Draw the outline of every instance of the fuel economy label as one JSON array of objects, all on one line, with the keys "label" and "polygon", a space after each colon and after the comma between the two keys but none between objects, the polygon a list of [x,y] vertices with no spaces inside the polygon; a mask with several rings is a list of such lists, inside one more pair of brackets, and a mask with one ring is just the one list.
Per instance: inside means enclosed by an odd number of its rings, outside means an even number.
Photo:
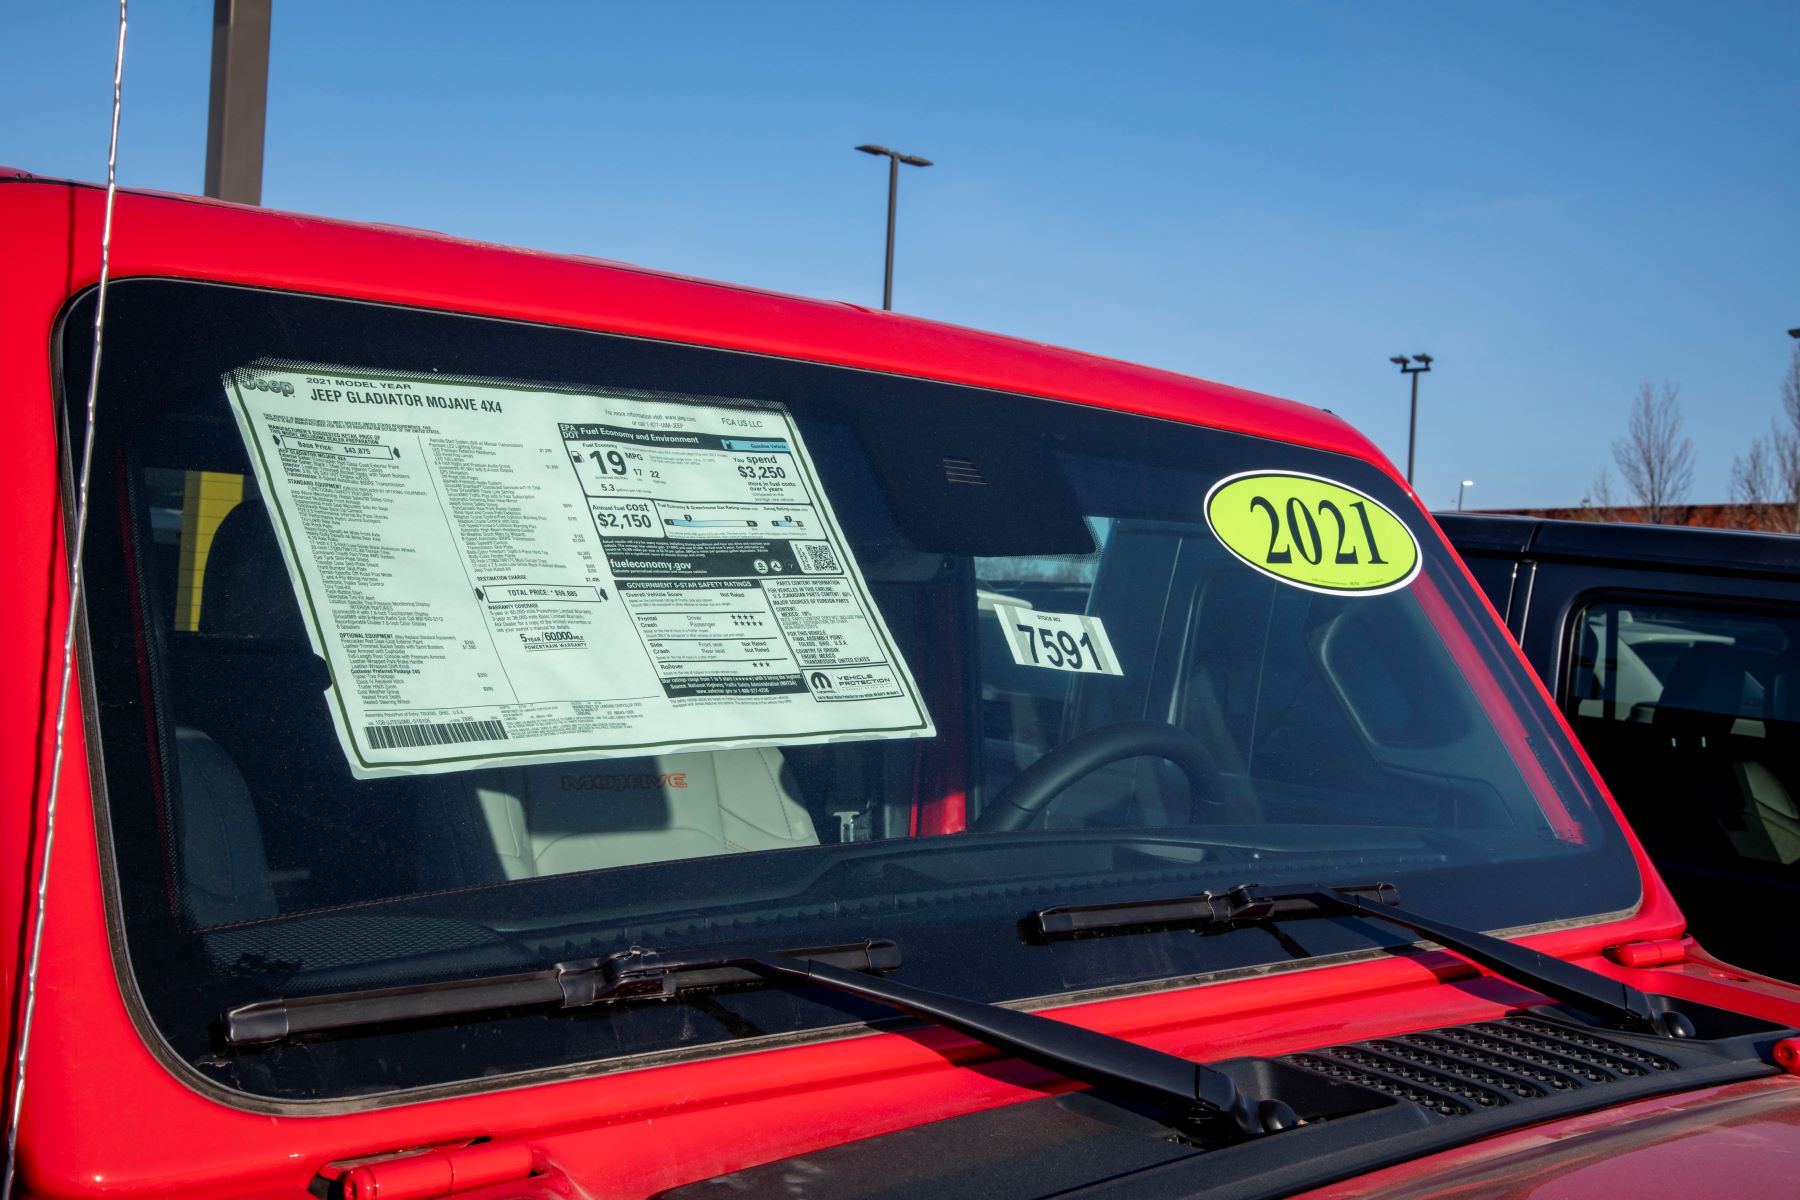
[{"label": "fuel economy label", "polygon": [[1292,472],[1243,472],[1218,481],[1209,492],[1204,505],[1208,525],[1223,545],[1245,564],[1284,583],[1315,592],[1340,595],[1380,595],[1406,586],[1416,577],[1421,565],[1420,547],[1411,530],[1396,514],[1369,495],[1324,477]]},{"label": "fuel economy label", "polygon": [[223,379],[314,647],[330,666],[329,704],[351,772],[360,778],[753,746],[932,736],[933,727],[915,682],[872,598],[793,419],[783,406],[573,392],[502,380],[473,381],[318,365],[255,363]]}]

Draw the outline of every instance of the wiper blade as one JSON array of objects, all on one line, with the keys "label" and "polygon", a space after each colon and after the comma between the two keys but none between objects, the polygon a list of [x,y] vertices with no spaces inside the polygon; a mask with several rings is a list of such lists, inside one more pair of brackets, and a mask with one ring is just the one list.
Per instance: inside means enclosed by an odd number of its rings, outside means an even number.
[{"label": "wiper blade", "polygon": [[[576,1008],[616,1000],[671,998],[681,993],[761,984],[764,977],[737,964],[742,956],[714,953],[660,955],[653,951],[633,950],[605,957],[566,961],[538,971],[428,982],[412,985],[259,1001],[227,1010],[222,1019],[225,1043],[236,1046],[278,1042],[301,1035],[367,1027],[386,1023],[538,1007]],[[886,972],[901,964],[900,949],[890,940],[872,940],[854,944],[780,951],[783,957],[829,963],[853,971]]]},{"label": "wiper blade", "polygon": [[[1255,885],[1242,885],[1228,891],[1149,900],[1077,906],[1057,906],[1036,911],[1025,920],[1026,935],[1038,941],[1063,940],[1103,934],[1201,928],[1270,919],[1341,914],[1340,905],[1318,901],[1312,889],[1290,889],[1277,894]],[[1397,889],[1389,883],[1341,886],[1337,892],[1379,900],[1392,906],[1399,903]]]},{"label": "wiper blade", "polygon": [[1035,912],[1026,920],[1027,935],[1046,941],[1125,932],[1214,927],[1295,918],[1348,915],[1363,916],[1405,928],[1499,975],[1594,1016],[1612,1028],[1686,1038],[1695,1036],[1692,1021],[1681,1012],[1659,1009],[1647,994],[1620,981],[1521,945],[1400,908],[1399,890],[1390,883],[1337,887],[1312,884],[1275,889],[1248,883],[1219,893],[1120,904],[1052,907]]},{"label": "wiper blade", "polygon": [[1002,1006],[960,998],[880,977],[901,965],[898,946],[879,940],[846,946],[767,953],[729,950],[677,956],[637,948],[602,958],[565,963],[541,972],[259,1002],[232,1009],[224,1015],[225,1040],[234,1045],[279,1041],[299,1034],[418,1018],[552,1004],[567,1008],[674,998],[682,993],[763,982],[786,987],[817,986],[885,1003],[1071,1079],[1125,1094],[1164,1111],[1179,1125],[1211,1126],[1224,1121],[1239,1135],[1258,1136],[1300,1124],[1292,1108],[1280,1100],[1244,1095],[1230,1076],[1210,1066],[1078,1026]]}]

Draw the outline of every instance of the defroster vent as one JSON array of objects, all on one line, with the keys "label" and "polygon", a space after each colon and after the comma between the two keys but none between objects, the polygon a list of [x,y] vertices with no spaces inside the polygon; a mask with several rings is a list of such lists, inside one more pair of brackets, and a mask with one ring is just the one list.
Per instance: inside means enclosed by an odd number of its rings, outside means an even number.
[{"label": "defroster vent", "polygon": [[987,485],[987,480],[974,462],[965,458],[947,456],[942,459],[945,478],[948,483],[957,484],[983,486]]}]

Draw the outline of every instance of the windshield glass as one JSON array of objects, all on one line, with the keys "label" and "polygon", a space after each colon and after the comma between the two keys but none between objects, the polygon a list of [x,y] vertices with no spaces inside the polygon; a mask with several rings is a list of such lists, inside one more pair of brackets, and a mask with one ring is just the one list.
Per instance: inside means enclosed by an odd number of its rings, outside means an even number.
[{"label": "windshield glass", "polygon": [[[1408,935],[1351,921],[1029,945],[1019,921],[1037,908],[1172,895],[1247,882],[1395,882],[1409,908],[1488,931],[1597,917],[1633,907],[1640,885],[1628,847],[1539,696],[1431,526],[1387,475],[1357,458],[1132,414],[815,364],[509,322],[211,285],[126,280],[112,294],[99,411],[88,609],[106,824],[131,975],[157,1037],[212,1083],[281,1100],[345,1098],[588,1063],[704,1053],[892,1016],[846,996],[748,989],[647,1006],[507,1012],[350,1030],[293,1043],[235,1048],[220,1041],[220,1013],[257,1000],[523,971],[637,947],[789,949],[891,937],[905,952],[898,979],[985,1001],[1093,994],[1406,943]],[[65,380],[85,380],[90,325],[78,304],[65,324]]]}]

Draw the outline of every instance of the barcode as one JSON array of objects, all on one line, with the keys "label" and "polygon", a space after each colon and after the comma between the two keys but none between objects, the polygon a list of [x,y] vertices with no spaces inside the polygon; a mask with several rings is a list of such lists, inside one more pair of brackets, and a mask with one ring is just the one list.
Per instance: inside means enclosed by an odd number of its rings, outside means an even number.
[{"label": "barcode", "polygon": [[375,749],[413,748],[471,742],[506,740],[508,736],[503,723],[497,720],[477,720],[456,722],[391,724],[366,726],[365,731],[371,747]]},{"label": "barcode", "polygon": [[835,573],[841,571],[841,566],[831,546],[823,542],[801,542],[792,544],[802,570],[809,573]]}]

